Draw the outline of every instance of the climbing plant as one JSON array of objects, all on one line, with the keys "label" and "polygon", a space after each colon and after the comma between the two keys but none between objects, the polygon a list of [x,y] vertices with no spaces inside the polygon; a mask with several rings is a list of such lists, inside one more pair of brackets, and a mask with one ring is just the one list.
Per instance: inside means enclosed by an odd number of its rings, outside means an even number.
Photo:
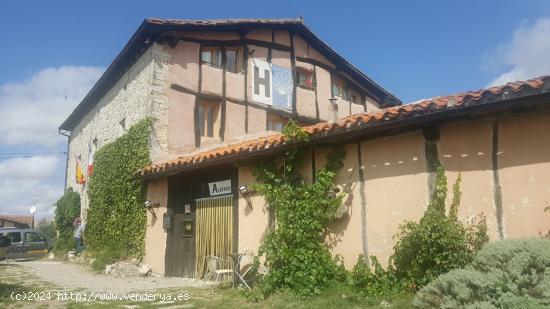
[{"label": "climbing plant", "polygon": [[[314,182],[307,182],[299,172],[305,148],[296,146],[286,150],[278,160],[266,160],[258,164],[254,171],[258,182],[251,187],[265,197],[269,210],[275,218],[271,221],[269,230],[260,249],[260,254],[265,255],[265,265],[270,270],[260,283],[260,295],[264,297],[277,290],[287,290],[299,296],[318,294],[331,283],[340,272],[341,266],[332,256],[324,241],[327,227],[335,212],[342,202],[343,194],[335,192],[333,183],[336,173],[343,165],[342,161],[345,155],[344,149],[336,148],[327,155],[327,163],[325,167],[317,171]],[[283,130],[288,143],[306,142],[309,136],[291,120]]]},{"label": "climbing plant", "polygon": [[88,213],[85,235],[86,244],[89,249],[98,253],[115,250],[122,255],[129,255],[139,257],[143,255],[146,218],[144,207],[145,195],[145,188],[141,181],[133,176],[135,172],[150,163],[149,152],[149,139],[152,120],[147,118],[136,123],[123,135],[111,143],[104,146],[97,151],[94,157],[94,171],[89,180],[89,186],[88,190],[90,205]]},{"label": "climbing plant", "polygon": [[74,247],[74,242],[73,238],[74,234],[74,227],[73,225],[74,219],[80,216],[81,201],[79,193],[75,192],[72,188],[68,188],[64,193],[64,195],[57,200],[55,204],[55,226],[57,233],[57,239],[55,245],[56,251],[66,251]]}]

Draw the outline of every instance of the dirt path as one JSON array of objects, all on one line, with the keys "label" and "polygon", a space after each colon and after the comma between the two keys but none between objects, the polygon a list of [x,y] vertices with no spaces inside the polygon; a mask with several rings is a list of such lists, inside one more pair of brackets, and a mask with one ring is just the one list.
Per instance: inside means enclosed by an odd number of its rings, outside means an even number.
[{"label": "dirt path", "polygon": [[126,293],[134,291],[151,291],[168,288],[200,288],[202,283],[194,279],[171,277],[139,277],[117,278],[112,277],[95,273],[80,265],[56,261],[44,260],[36,260],[38,261],[10,262],[26,273],[37,278],[41,281],[50,283],[63,290],[84,290],[92,292]]}]

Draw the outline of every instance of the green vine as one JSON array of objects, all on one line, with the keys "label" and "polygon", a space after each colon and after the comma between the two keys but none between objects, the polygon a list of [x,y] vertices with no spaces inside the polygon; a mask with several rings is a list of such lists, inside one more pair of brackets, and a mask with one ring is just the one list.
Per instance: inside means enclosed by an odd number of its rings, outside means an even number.
[{"label": "green vine", "polygon": [[111,143],[106,145],[97,151],[94,157],[94,171],[89,180],[89,186],[88,190],[90,205],[88,213],[85,238],[87,247],[93,252],[100,253],[106,251],[114,251],[119,252],[121,256],[126,255],[141,257],[144,251],[144,241],[146,222],[146,216],[143,205],[145,200],[145,188],[142,182],[134,177],[134,172],[150,163],[149,152],[149,139],[151,130],[152,120],[147,118],[136,123],[123,135]]},{"label": "green vine", "polygon": [[[318,294],[334,280],[341,271],[341,266],[332,256],[324,241],[328,225],[342,201],[343,195],[335,193],[333,181],[337,171],[343,166],[342,161],[346,152],[338,148],[327,155],[327,163],[325,167],[316,172],[315,183],[307,183],[299,173],[305,149],[297,146],[285,151],[280,160],[266,160],[258,164],[254,172],[258,182],[251,187],[266,198],[269,210],[273,215],[268,232],[260,249],[260,254],[265,255],[265,265],[269,270],[268,274],[261,280],[259,292],[264,297],[277,290],[287,290],[299,296]],[[283,131],[289,143],[306,142],[309,136],[291,120]]]}]

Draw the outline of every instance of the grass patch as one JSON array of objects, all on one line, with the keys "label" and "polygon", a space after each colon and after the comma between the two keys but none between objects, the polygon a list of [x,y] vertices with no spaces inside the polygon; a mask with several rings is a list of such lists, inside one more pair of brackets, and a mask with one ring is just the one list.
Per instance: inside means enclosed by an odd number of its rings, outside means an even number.
[{"label": "grass patch", "polygon": [[362,296],[345,287],[334,287],[329,289],[322,295],[306,298],[298,298],[289,293],[279,292],[274,294],[266,300],[257,303],[247,300],[242,290],[228,289],[218,289],[213,291],[201,289],[169,289],[154,291],[149,291],[149,293],[160,293],[174,295],[186,293],[190,296],[188,301],[161,302],[160,299],[153,301],[121,301],[78,303],[66,303],[67,308],[77,309],[82,308],[94,309],[97,308],[108,308],[130,306],[136,306],[136,308],[158,308],[164,306],[179,306],[193,308],[225,308],[229,309],[252,308],[310,308],[314,309],[337,308],[413,308],[411,301],[413,295],[405,294],[397,294],[385,299],[383,298],[371,298]]}]

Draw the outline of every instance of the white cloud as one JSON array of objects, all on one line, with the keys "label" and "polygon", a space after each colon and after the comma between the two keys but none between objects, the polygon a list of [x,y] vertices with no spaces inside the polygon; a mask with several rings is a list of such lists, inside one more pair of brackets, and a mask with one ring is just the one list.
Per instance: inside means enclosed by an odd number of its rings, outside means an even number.
[{"label": "white cloud", "polygon": [[103,68],[76,66],[64,66],[57,68],[47,68],[40,71],[27,80],[7,83],[0,86],[0,113],[1,117],[0,132],[0,145],[11,146],[28,145],[53,147],[66,142],[66,139],[58,135],[57,128],[70,113],[86,94],[103,72]]},{"label": "white cloud", "polygon": [[23,158],[15,158],[3,161],[0,161],[0,177],[4,178],[8,177],[12,177],[20,179],[42,179],[47,178],[53,175],[61,159],[58,157],[43,157],[35,156],[37,157]]},{"label": "white cloud", "polygon": [[64,161],[63,157],[33,157],[29,158],[17,158],[0,161],[0,213],[22,214],[26,214],[34,198],[41,198],[36,205],[38,209],[37,216],[46,216],[50,215],[53,209],[53,204],[63,192],[63,186],[55,183],[56,174],[60,169],[64,169]]},{"label": "white cloud", "polygon": [[489,86],[501,85],[511,81],[523,80],[547,74],[550,74],[550,18],[543,18],[538,20],[533,25],[524,24],[514,31],[512,40],[500,47],[497,57],[501,62],[507,66],[508,70],[500,75],[489,83]]},{"label": "white cloud", "polygon": [[[9,82],[0,86],[0,152],[43,152],[65,151],[66,147],[66,138],[59,135],[57,131],[58,127],[87,93],[102,73],[104,69],[96,67],[70,66],[63,66],[58,68],[47,68],[40,71],[27,80]],[[50,216],[54,209],[53,205],[63,192],[63,178],[65,166],[65,156],[19,158],[5,159],[6,153],[4,159],[0,159],[0,213],[17,214],[26,214],[34,198],[40,198],[37,204],[37,217]]]}]

